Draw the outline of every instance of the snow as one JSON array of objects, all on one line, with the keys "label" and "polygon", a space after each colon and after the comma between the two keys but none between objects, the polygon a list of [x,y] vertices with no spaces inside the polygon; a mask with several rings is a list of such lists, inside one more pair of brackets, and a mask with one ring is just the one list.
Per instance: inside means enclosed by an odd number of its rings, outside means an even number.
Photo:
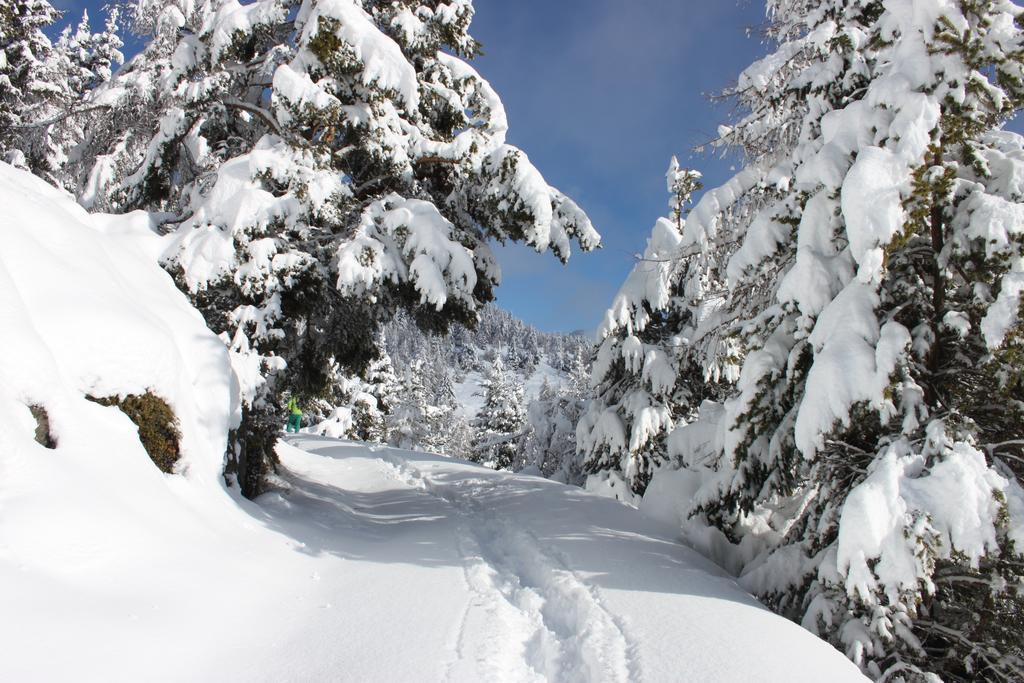
[{"label": "snow", "polygon": [[1000,292],[994,304],[990,307],[982,321],[981,326],[986,342],[991,349],[995,349],[1001,346],[1008,333],[1018,322],[1021,292],[1024,292],[1024,259],[1016,258],[1010,271],[1003,279]]},{"label": "snow", "polygon": [[380,31],[359,4],[350,0],[320,0],[314,3],[307,0],[299,11],[297,23],[304,25],[302,43],[306,42],[322,29],[321,19],[334,20],[335,34],[351,51],[353,56],[362,66],[360,77],[364,86],[374,85],[383,90],[393,92],[398,95],[407,111],[415,112],[419,105],[419,93],[416,73],[413,67],[406,59],[397,43]]},{"label": "snow", "polygon": [[206,30],[211,34],[210,46],[213,59],[220,60],[226,50],[232,46],[239,36],[251,33],[256,26],[270,27],[284,19],[287,12],[281,4],[270,2],[257,2],[244,5],[234,0],[227,0],[218,8]]},{"label": "snow", "polygon": [[516,215],[524,214],[530,217],[529,225],[524,225],[524,241],[540,253],[549,249],[564,262],[571,254],[571,238],[575,238],[585,252],[598,247],[601,239],[584,212],[571,199],[547,184],[539,170],[534,166],[524,152],[510,145],[502,145],[489,154],[482,162],[482,167],[493,179],[482,192],[486,200],[498,204],[501,210]]},{"label": "snow", "polygon": [[[421,303],[430,303],[440,311],[451,296],[472,307],[474,301],[473,293],[477,280],[472,251],[454,240],[455,228],[432,203],[391,194],[365,208],[355,239],[338,247],[338,287],[341,292],[357,294],[372,290],[385,280],[411,282],[421,296]],[[409,261],[409,265],[399,258],[399,254]]]},{"label": "snow", "polygon": [[[994,520],[998,518],[999,505],[992,492],[1007,489],[1008,482],[987,466],[984,456],[974,448],[958,442],[952,445],[944,460],[933,466],[925,476],[920,475],[925,465],[923,456],[908,452],[903,442],[893,445],[873,467],[870,476],[849,494],[842,512],[838,544],[837,568],[846,576],[847,590],[868,600],[877,582],[892,602],[896,602],[901,591],[918,591],[921,569],[918,564],[926,561],[912,536],[908,537],[904,529],[907,520],[937,536],[940,557],[949,558],[955,548],[976,568],[981,557],[998,549]],[[933,423],[929,431],[931,439],[941,435],[942,423]]]},{"label": "snow", "polygon": [[[125,216],[121,234],[107,234],[71,197],[24,172],[0,163],[0,202],[5,208],[0,227],[4,249],[0,256],[0,317],[0,340],[5,351],[0,362],[0,397],[9,420],[0,431],[1,449],[21,463],[19,473],[30,477],[40,456],[50,461],[50,467],[67,459],[68,474],[82,464],[78,460],[98,447],[94,439],[106,429],[131,440],[134,427],[118,411],[85,401],[84,396],[106,397],[153,392],[168,402],[181,422],[182,472],[207,482],[220,479],[228,429],[238,407],[232,405],[232,377],[225,348],[138,240],[138,216]],[[41,449],[26,430],[29,405],[42,405],[48,413],[59,448],[53,455],[33,452]],[[148,465],[136,439],[133,444],[115,440],[117,459],[139,456]]]},{"label": "snow", "polygon": [[672,681],[683,672],[693,680],[739,680],[756,670],[762,680],[856,680],[860,674],[842,655],[800,627],[768,612],[712,564],[674,541],[674,530],[618,503],[543,479],[496,472],[447,458],[301,435],[278,447],[283,466],[278,490],[252,502],[217,506],[157,477],[146,498],[111,495],[137,487],[136,471],[111,470],[67,504],[50,489],[5,480],[1,490],[6,511],[21,514],[47,507],[52,521],[68,515],[103,522],[92,527],[53,525],[46,546],[30,542],[35,534],[6,535],[0,554],[0,576],[12,599],[6,604],[20,618],[0,624],[8,654],[0,662],[0,678],[22,680],[304,680],[601,681]]},{"label": "snow", "polygon": [[[676,528],[645,517],[632,508],[544,479],[497,472],[445,457],[345,442],[310,434],[291,437],[277,447],[282,464],[271,491],[254,502],[241,499],[221,478],[227,431],[235,423],[239,391],[225,348],[157,263],[167,240],[156,237],[144,215],[89,216],[71,197],[18,170],[0,164],[1,236],[5,245],[0,257],[0,371],[0,583],[3,599],[1,680],[235,680],[664,681],[737,679],[754,672],[775,680],[855,680],[860,673],[839,653],[798,626],[768,612],[716,567],[676,541]],[[181,422],[183,459],[173,474],[163,474],[149,461],[133,424],[116,409],[89,402],[83,397],[148,391],[166,398]],[[36,442],[32,404],[46,407],[57,446],[51,450]]]},{"label": "snow", "polygon": [[[708,469],[692,468],[675,470],[664,468],[657,470],[642,498],[637,501],[637,506],[643,514],[679,529],[683,540],[686,545],[736,575],[741,573],[746,558],[722,531],[709,525],[702,519],[692,517],[691,512],[702,491],[717,474]],[[673,437],[679,434],[681,430],[675,430]]]},{"label": "snow", "polygon": [[[299,63],[295,66],[283,64],[276,69],[273,76],[273,83],[275,103],[279,103],[279,98],[283,98],[286,102],[296,108],[311,107],[317,110],[335,108],[340,108],[341,104],[338,99],[314,83],[306,70],[306,64]],[[287,122],[289,115],[286,111],[278,109],[278,117]]]},{"label": "snow", "polygon": [[754,169],[744,169],[720,187],[706,191],[699,200],[687,219],[684,234],[684,244],[702,244],[713,239],[720,227],[719,215],[735,204],[745,193],[755,186],[759,179],[759,174]]},{"label": "snow", "polygon": [[[597,334],[599,339],[605,340],[620,328],[631,330],[645,328],[647,321],[646,307],[639,305],[641,301],[649,302],[651,308],[661,310],[667,306],[672,296],[670,279],[673,268],[669,257],[678,249],[681,239],[678,229],[671,221],[661,218],[655,224],[645,250],[643,258],[631,271],[606,314]],[[614,349],[607,343],[601,346],[605,357],[599,359],[594,375],[595,382],[604,377],[614,359],[609,355]]]},{"label": "snow", "polygon": [[[474,417],[484,405],[483,390],[484,374],[477,371],[471,371],[466,374],[461,381],[455,383],[454,390],[457,407],[457,411],[468,418]],[[527,377],[523,378],[524,398],[527,405],[539,397],[543,386],[546,380],[552,387],[559,387],[565,384],[566,378],[564,374],[560,372],[545,361],[541,361],[536,366],[533,372]]]},{"label": "snow", "polygon": [[[439,51],[436,56],[438,63],[450,72],[453,84],[458,86],[457,91],[432,82],[424,82],[423,86],[428,87],[449,100],[453,107],[462,111],[467,117],[468,126],[450,142],[422,139],[416,152],[418,156],[437,156],[448,159],[456,159],[471,154],[475,163],[498,150],[504,145],[508,128],[507,114],[500,98],[491,85],[465,61]],[[460,97],[459,91],[465,91],[465,95]]]},{"label": "snow", "polygon": [[860,276],[861,282],[870,282],[880,277],[882,269],[881,247],[888,244],[905,223],[900,190],[904,173],[892,152],[876,147],[869,147],[861,150],[842,187],[842,210],[846,225],[846,229],[854,259],[862,266]]},{"label": "snow", "polygon": [[[672,541],[673,531],[617,503],[538,478],[508,475],[441,457],[300,436],[278,451],[288,469],[291,493],[264,497],[260,502],[269,515],[281,515],[280,528],[306,543],[311,552],[343,554],[346,573],[388,585],[386,603],[367,608],[352,586],[337,601],[362,617],[336,642],[354,680],[403,680],[396,666],[404,666],[416,680],[676,680],[681,670],[696,680],[725,680],[741,676],[753,660],[767,679],[858,678],[857,672],[841,656],[795,626],[763,610],[709,563]],[[424,661],[376,662],[377,670],[360,670],[367,658],[362,654],[380,635],[378,628],[404,647],[402,659]],[[309,530],[310,516],[323,527],[343,531],[344,540]],[[801,672],[792,670],[797,655],[810,663]],[[389,619],[394,602],[405,619]],[[331,576],[326,568],[318,572],[324,582]]]},{"label": "snow", "polygon": [[880,410],[884,419],[891,412],[885,394],[902,352],[910,343],[910,333],[896,321],[888,321],[879,329],[874,311],[878,298],[872,287],[855,281],[851,283],[827,306],[818,319],[810,338],[816,352],[795,424],[795,443],[806,457],[812,457],[825,435],[836,424],[849,425],[851,407],[860,402],[865,402]]}]

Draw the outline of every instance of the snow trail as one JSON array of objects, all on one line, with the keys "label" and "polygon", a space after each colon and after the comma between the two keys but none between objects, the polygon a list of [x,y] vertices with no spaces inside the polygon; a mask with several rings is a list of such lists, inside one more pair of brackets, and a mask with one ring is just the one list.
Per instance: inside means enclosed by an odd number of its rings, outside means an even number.
[{"label": "snow trail", "polygon": [[[484,603],[475,605],[489,615],[531,625],[532,633],[525,644],[524,656],[531,669],[547,680],[621,682],[641,679],[640,666],[633,658],[633,649],[618,619],[602,605],[596,588],[585,583],[558,554],[526,529],[517,529],[507,520],[498,519],[481,501],[491,497],[512,494],[515,487],[490,479],[469,477],[443,485],[393,452],[385,452],[381,458],[411,485],[449,503],[460,518],[459,526],[469,537],[463,539],[468,560],[467,581]],[[472,602],[466,623],[474,620]],[[511,606],[520,613],[513,615],[505,606]]]},{"label": "snow trail", "polygon": [[[863,680],[845,657],[801,628],[765,610],[718,569],[674,540],[675,530],[618,503],[542,479],[491,471],[452,459],[301,434],[288,439],[277,448],[281,463],[276,489],[253,502],[229,497],[222,488],[178,476],[152,477],[147,491],[167,489],[144,500],[117,496],[141,484],[136,468],[94,478],[89,500],[50,495],[48,489],[0,480],[4,517],[29,522],[51,508],[63,519],[97,517],[94,501],[110,501],[102,528],[46,531],[60,549],[88,540],[90,549],[76,566],[22,534],[0,540],[0,604],[17,618],[0,621],[0,641],[9,645],[0,661],[0,680],[303,681],[546,682],[611,681],[665,682],[750,680],[777,681]],[[145,528],[151,543],[138,553],[140,540],[123,527],[146,513],[165,521]],[[99,460],[82,458],[82,468]]]}]

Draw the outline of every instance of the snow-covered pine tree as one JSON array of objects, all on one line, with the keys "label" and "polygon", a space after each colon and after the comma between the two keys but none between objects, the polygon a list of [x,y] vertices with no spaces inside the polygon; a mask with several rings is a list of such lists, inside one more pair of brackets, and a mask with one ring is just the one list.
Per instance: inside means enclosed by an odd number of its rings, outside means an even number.
[{"label": "snow-covered pine tree", "polygon": [[417,359],[425,360],[432,364],[438,364],[446,370],[454,383],[462,381],[462,373],[484,370],[496,351],[502,354],[507,366],[508,338],[517,338],[530,356],[546,363],[553,369],[565,373],[570,373],[580,350],[587,356],[593,343],[582,335],[541,332],[494,305],[489,303],[480,310],[478,320],[472,329],[456,324],[447,336],[434,336],[426,334],[404,313],[397,314],[385,327],[388,353],[396,365],[403,366]]},{"label": "snow-covered pine tree", "polygon": [[[214,11],[209,3],[195,3],[173,0],[134,0],[125,5],[125,22],[129,31],[147,42],[143,50],[120,68],[110,82],[92,92],[89,103],[79,118],[83,132],[68,165],[67,172],[69,188],[86,209],[115,213],[127,209],[125,180],[139,170],[160,120],[174,104],[176,73],[173,61],[179,41],[186,37]],[[243,138],[235,136],[232,140],[237,149]],[[207,169],[205,183],[209,186],[212,169]],[[158,216],[159,221],[167,220],[170,216]]]},{"label": "snow-covered pine tree", "polygon": [[482,383],[484,394],[484,402],[473,421],[474,432],[470,459],[492,469],[510,469],[516,464],[526,421],[523,387],[516,375],[505,370],[502,359],[499,355],[490,367]]},{"label": "snow-covered pine tree", "polygon": [[[465,421],[456,420],[456,410],[454,380],[444,352],[441,339],[435,336],[427,338],[418,328],[391,324],[388,328],[394,336],[400,337],[398,349],[409,343],[415,350],[407,353],[415,359],[403,363],[407,368],[402,374],[401,379],[390,392],[386,404],[388,408],[388,429],[392,445],[411,450],[422,450],[456,456],[464,450],[462,431],[466,428]],[[380,347],[396,345],[393,339],[386,344],[380,343]]]},{"label": "snow-covered pine tree", "polygon": [[[522,443],[520,458],[527,467],[533,467],[545,476],[549,476],[560,469],[562,449],[558,448],[563,440],[562,421],[557,411],[560,405],[557,389],[545,378],[542,384],[538,397],[527,406],[526,416],[528,429]],[[573,429],[572,454],[575,455],[575,433]]]},{"label": "snow-covered pine tree", "polygon": [[[166,263],[231,350],[244,385],[243,419],[228,464],[248,496],[260,492],[263,474],[271,467],[282,393],[322,394],[330,357],[356,371],[376,356],[373,331],[398,308],[406,308],[423,328],[444,332],[452,322],[473,323],[481,305],[491,299],[500,275],[487,241],[519,241],[567,260],[573,239],[585,250],[597,246],[599,238],[581,209],[545,182],[523,153],[505,143],[506,117],[497,93],[466,63],[479,49],[467,31],[474,12],[470,1],[259,0],[244,5],[232,0],[195,4],[164,0],[140,0],[154,34],[151,44],[103,88],[100,99],[112,109],[112,119],[136,118],[120,129],[100,126],[89,142],[80,180],[85,203],[114,210],[146,209],[161,214],[160,229],[172,235]],[[139,124],[139,108],[156,114],[152,128]]]},{"label": "snow-covered pine tree", "polygon": [[103,31],[92,33],[88,12],[84,10],[79,24],[73,29],[69,24],[61,33],[54,48],[66,58],[70,68],[68,83],[72,91],[82,97],[99,85],[110,80],[115,69],[125,61],[121,50],[123,43],[119,35],[120,9],[116,6],[108,8]]},{"label": "snow-covered pine tree", "polygon": [[1005,0],[888,0],[768,0],[774,52],[745,71],[734,94],[751,113],[723,132],[721,143],[740,148],[748,165],[726,185],[705,195],[687,219],[678,253],[734,241],[722,257],[729,289],[719,317],[719,337],[740,343],[744,359],[736,390],[724,404],[700,410],[703,419],[672,434],[683,460],[693,468],[696,436],[717,433],[705,449],[718,449],[695,509],[741,545],[742,582],[773,608],[797,620],[845,650],[869,675],[884,680],[1021,680],[1024,660],[1018,625],[1024,613],[1024,506],[1020,295],[1024,281],[1024,139],[1000,128],[1024,103],[1022,9]]},{"label": "snow-covered pine tree", "polygon": [[568,376],[564,385],[553,385],[545,378],[538,397],[530,403],[527,409],[528,430],[522,446],[522,458],[526,466],[536,467],[543,476],[574,485],[581,485],[584,479],[576,457],[576,426],[579,422],[590,392],[588,365],[579,351],[570,364]]},{"label": "snow-covered pine tree", "polygon": [[[383,443],[387,442],[387,420],[397,402],[398,380],[391,360],[386,351],[382,351],[380,357],[369,364],[362,374],[366,393],[375,399],[373,405],[368,407],[366,416],[357,416],[359,427],[355,438],[364,441]],[[384,346],[379,342],[379,346]]]},{"label": "snow-covered pine tree", "polygon": [[470,419],[462,413],[456,411],[450,414],[445,425],[445,445],[442,453],[451,457],[466,460],[470,459],[472,453],[473,429]]},{"label": "snow-covered pine tree", "polygon": [[42,30],[57,20],[61,14],[46,0],[5,0],[0,6],[0,157],[14,165],[23,167],[52,182],[56,181],[56,173],[62,161],[62,147],[53,137],[53,128],[74,98],[68,80],[69,70],[61,52],[55,50]]},{"label": "snow-covered pine tree", "polygon": [[669,461],[668,436],[674,427],[694,419],[703,399],[721,398],[722,382],[735,374],[735,358],[728,353],[709,363],[704,360],[729,344],[715,336],[714,313],[721,306],[722,275],[716,263],[724,246],[710,243],[700,248],[682,249],[684,218],[693,193],[701,188],[700,173],[680,168],[674,156],[667,175],[670,217],[657,220],[646,249],[618,293],[599,331],[600,340],[592,372],[593,398],[578,425],[577,434],[582,470],[591,476],[587,486],[633,503],[644,492],[656,469]]},{"label": "snow-covered pine tree", "polygon": [[356,375],[349,374],[332,359],[330,365],[332,374],[327,393],[324,397],[313,398],[304,410],[314,422],[313,429],[317,433],[337,438],[343,438],[372,443],[386,443],[388,434],[388,424],[392,411],[397,404],[398,380],[393,369],[390,358],[385,352],[370,364]]},{"label": "snow-covered pine tree", "polygon": [[106,105],[92,101],[93,94],[98,86],[110,80],[114,70],[125,60],[119,49],[124,45],[118,33],[120,12],[117,6],[107,9],[107,18],[103,29],[95,33],[90,29],[88,12],[84,12],[78,25],[74,29],[69,25],[62,32],[53,49],[53,73],[60,74],[57,80],[68,89],[65,96],[51,104],[48,119],[37,134],[44,134],[48,137],[49,159],[45,176],[51,182],[75,192],[77,188],[77,159],[81,153],[79,147],[88,137],[87,130],[97,115],[107,111]]},{"label": "snow-covered pine tree", "polygon": [[670,218],[675,224],[678,230],[682,232],[686,214],[694,194],[698,192],[703,188],[702,175],[697,171],[680,167],[677,157],[673,156],[666,174],[667,188],[670,195],[669,207],[670,211]]},{"label": "snow-covered pine tree", "polygon": [[463,457],[468,452],[466,443],[469,421],[460,413],[456,395],[456,385],[454,371],[445,361],[445,357],[439,353],[434,358],[428,369],[430,376],[428,383],[432,399],[432,404],[437,411],[436,426],[436,436],[432,438],[434,452],[441,453],[455,457]]},{"label": "snow-covered pine tree", "polygon": [[388,436],[390,444],[399,448],[439,453],[445,452],[448,423],[452,410],[450,404],[436,405],[432,392],[427,383],[429,374],[423,361],[416,361],[402,373],[388,421]]}]

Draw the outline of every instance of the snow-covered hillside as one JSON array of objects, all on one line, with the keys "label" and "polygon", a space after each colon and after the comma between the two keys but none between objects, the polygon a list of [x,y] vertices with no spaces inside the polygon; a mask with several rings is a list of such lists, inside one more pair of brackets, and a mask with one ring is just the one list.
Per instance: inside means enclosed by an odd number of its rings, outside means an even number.
[{"label": "snow-covered hillside", "polygon": [[556,389],[570,382],[575,363],[581,363],[589,374],[593,341],[577,333],[563,334],[540,331],[492,303],[483,308],[475,329],[456,326],[444,337],[431,336],[421,331],[407,315],[399,314],[385,328],[386,347],[391,360],[398,369],[416,368],[428,385],[438,384],[437,374],[450,374],[455,401],[455,412],[469,420],[473,419],[483,406],[486,374],[497,358],[501,359],[505,369],[523,387],[524,401],[528,404],[538,399],[545,382]]},{"label": "snow-covered hillside", "polygon": [[[138,469],[139,483],[154,482],[162,488],[158,474],[141,449],[134,427],[117,409],[86,401],[86,395],[99,398],[151,392],[169,404],[179,422],[181,457],[176,467],[190,478],[220,487],[227,430],[234,419],[232,376],[225,347],[155,261],[140,248],[137,235],[124,232],[131,219],[121,223],[121,234],[107,234],[71,197],[31,175],[0,162],[0,242],[0,392],[0,477],[6,485],[22,483],[75,499],[108,468]],[[36,524],[41,535],[53,515],[30,514],[13,520],[7,496],[0,517],[0,548],[8,533],[24,535]],[[43,415],[56,448],[50,452],[32,437]]]},{"label": "snow-covered hillside", "polygon": [[[0,577],[9,619],[0,620],[0,635],[7,654],[0,661],[0,680],[476,681],[745,681],[755,672],[761,681],[855,680],[860,674],[843,656],[807,632],[762,608],[712,565],[673,540],[673,528],[649,520],[627,506],[539,478],[510,475],[432,455],[365,446],[303,435],[278,448],[285,469],[280,490],[229,511],[200,506],[176,477],[165,477],[166,492],[142,506],[122,504],[125,518],[159,519],[145,544],[120,529],[53,527],[45,547],[15,537],[0,552]],[[54,516],[92,517],[87,508],[72,509],[43,488],[23,491],[4,482],[5,501],[12,496],[51,508]],[[135,482],[113,473],[102,485],[94,483],[88,494],[98,500]]]},{"label": "snow-covered hillside", "polygon": [[[482,372],[475,370],[466,373],[459,381],[454,384],[457,412],[468,419],[472,419],[484,405],[484,385],[485,377]],[[524,391],[524,398],[527,403],[534,401],[540,396],[542,388],[546,382],[553,387],[562,387],[568,380],[566,372],[553,367],[543,360],[527,372],[518,373],[518,377],[522,384]]]}]

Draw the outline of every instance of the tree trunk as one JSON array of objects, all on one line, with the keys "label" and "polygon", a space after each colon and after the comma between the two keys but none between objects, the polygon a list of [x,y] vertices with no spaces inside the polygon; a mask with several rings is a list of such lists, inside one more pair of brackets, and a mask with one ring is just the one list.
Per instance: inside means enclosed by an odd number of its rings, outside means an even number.
[{"label": "tree trunk", "polygon": [[[934,339],[926,361],[930,377],[925,394],[926,403],[934,407],[940,402],[935,387],[936,377],[943,363],[943,321],[946,310],[946,287],[945,278],[940,260],[945,241],[944,210],[939,193],[935,192],[932,198],[930,225],[932,256],[931,264],[932,286],[932,309],[931,327]],[[933,162],[935,166],[941,165],[941,151],[937,151]]]},{"label": "tree trunk", "polygon": [[275,449],[279,425],[260,413],[249,408],[243,408],[242,419],[238,428],[229,434],[228,452],[225,470],[225,475],[236,480],[242,493],[246,498],[253,499],[267,490],[267,475],[276,470],[277,460]]}]

